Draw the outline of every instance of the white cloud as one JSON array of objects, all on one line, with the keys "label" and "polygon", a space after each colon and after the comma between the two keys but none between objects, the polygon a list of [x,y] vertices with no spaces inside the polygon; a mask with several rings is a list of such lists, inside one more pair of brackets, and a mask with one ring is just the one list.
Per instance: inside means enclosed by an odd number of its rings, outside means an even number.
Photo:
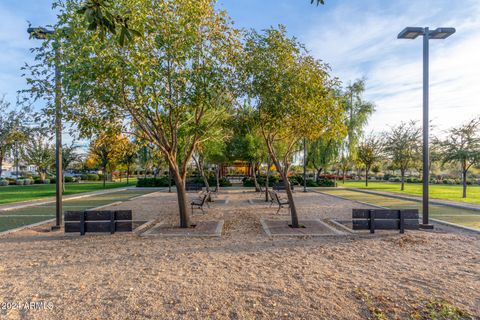
[{"label": "white cloud", "polygon": [[[478,78],[480,74],[480,4],[475,1],[465,1],[453,7],[451,3],[438,4],[435,10],[423,10],[434,1],[413,2],[406,10],[393,4],[386,10],[385,5],[368,11],[346,4],[340,5],[308,33],[303,39],[314,55],[330,63],[334,73],[347,82],[363,76],[367,76],[367,85],[366,98],[376,103],[377,109],[369,124],[369,130],[380,131],[393,124],[411,119],[420,120],[422,115],[422,40],[418,39],[412,41],[396,39],[396,35],[406,26],[452,26],[457,28],[457,33],[449,39],[430,41],[430,117],[439,128],[446,128],[467,120],[480,113]],[[327,32],[318,32],[320,25],[329,27]]]}]

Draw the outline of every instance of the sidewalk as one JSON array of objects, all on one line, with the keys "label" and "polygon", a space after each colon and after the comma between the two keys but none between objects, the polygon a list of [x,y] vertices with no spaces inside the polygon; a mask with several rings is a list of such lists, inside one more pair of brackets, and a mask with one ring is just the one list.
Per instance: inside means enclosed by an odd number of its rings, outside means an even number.
[{"label": "sidewalk", "polygon": [[[340,188],[360,192],[368,194],[379,195],[385,196],[398,199],[414,201],[418,202],[422,202],[422,197],[418,196],[410,195],[404,195],[396,193],[384,191],[372,190],[363,189],[359,188],[345,187],[337,187]],[[430,199],[429,202],[431,204],[448,206],[463,209],[471,210],[480,212],[480,205],[465,203],[456,201],[437,199]]]},{"label": "sidewalk", "polygon": [[[26,208],[33,206],[42,205],[51,203],[55,203],[55,197],[50,197],[34,200],[23,201],[4,204],[0,205],[0,212],[4,211],[8,211],[17,209]],[[65,201],[87,197],[91,196],[104,194],[113,193],[130,189],[134,188],[136,187],[124,187],[114,188],[106,190],[99,190],[81,193],[71,195],[63,197],[63,201]]]}]

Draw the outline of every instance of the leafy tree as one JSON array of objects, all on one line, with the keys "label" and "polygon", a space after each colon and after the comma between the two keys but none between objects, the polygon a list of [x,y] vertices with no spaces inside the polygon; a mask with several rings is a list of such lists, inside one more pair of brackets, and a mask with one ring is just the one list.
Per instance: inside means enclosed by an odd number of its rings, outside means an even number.
[{"label": "leafy tree", "polygon": [[318,181],[322,172],[335,161],[339,153],[340,143],[332,138],[325,139],[323,136],[309,143],[307,155],[307,164],[310,164],[316,171],[316,181]]},{"label": "leafy tree", "polygon": [[356,156],[356,148],[360,139],[363,134],[363,130],[371,114],[375,111],[375,107],[373,103],[368,101],[363,100],[363,94],[365,90],[365,79],[360,79],[347,86],[347,87],[343,94],[344,96],[346,120],[347,132],[346,149],[351,160],[355,160]]},{"label": "leafy tree", "polygon": [[415,124],[417,123],[413,121],[408,123],[403,122],[397,126],[392,127],[390,131],[386,133],[384,150],[391,159],[393,166],[400,170],[401,176],[401,190],[404,191],[405,175],[406,170],[412,167],[417,157],[417,151],[422,145],[421,141],[422,129]]},{"label": "leafy tree", "polygon": [[2,174],[2,167],[4,158],[9,154],[16,143],[20,142],[25,140],[26,135],[26,131],[22,121],[26,116],[29,111],[25,109],[17,110],[10,110],[10,103],[5,100],[4,97],[0,97],[0,179]]},{"label": "leafy tree", "polygon": [[[122,12],[121,7],[116,6],[114,1],[110,0],[86,0],[77,11],[78,14],[83,15],[88,25],[88,31],[98,31],[101,41],[109,34],[114,36],[118,36],[117,40],[120,46],[124,46],[128,42],[132,42],[135,35],[136,36],[142,36],[139,32],[133,29],[129,25],[130,15],[130,11]],[[121,30],[117,32],[119,28]]]},{"label": "leafy tree", "polygon": [[136,144],[132,142],[126,137],[122,137],[122,138],[119,142],[120,146],[119,147],[119,164],[124,165],[126,169],[127,173],[127,185],[129,182],[129,178],[133,167],[136,162],[138,155],[139,148]]},{"label": "leafy tree", "polygon": [[304,138],[315,139],[323,135],[328,136],[341,135],[344,130],[341,120],[343,112],[342,105],[338,102],[333,90],[337,83],[329,77],[327,66],[307,55],[296,40],[288,38],[284,26],[277,29],[271,28],[260,34],[255,31],[250,31],[246,38],[244,64],[243,69],[249,82],[246,87],[246,92],[252,102],[255,106],[257,122],[260,127],[260,131],[265,141],[269,155],[283,180],[290,205],[292,227],[299,228],[297,212],[288,177],[293,155],[298,149],[300,141]]},{"label": "leafy tree", "polygon": [[[81,160],[81,155],[77,152],[78,146],[76,146],[73,141],[70,145],[64,145],[62,148],[62,166],[64,170],[66,170],[71,167],[73,163],[80,162]],[[62,178],[64,183],[62,184],[63,190],[64,192],[65,190],[65,176],[64,174]]]},{"label": "leafy tree", "polygon": [[226,163],[228,159],[226,148],[226,144],[224,140],[209,140],[204,152],[204,156],[207,162],[215,165],[216,190],[219,190],[220,186],[220,165]]},{"label": "leafy tree", "polygon": [[379,161],[382,157],[383,147],[382,149],[383,144],[382,139],[372,134],[371,134],[367,137],[366,137],[359,143],[357,153],[358,161],[364,166],[365,170],[365,185],[368,186],[368,178],[370,170],[375,163]]},{"label": "leafy tree", "polygon": [[246,103],[236,110],[236,113],[233,117],[230,125],[233,129],[233,135],[227,145],[228,154],[230,155],[230,160],[241,160],[249,162],[251,169],[252,167],[251,178],[253,179],[256,191],[260,191],[260,186],[257,180],[257,175],[261,162],[266,158],[267,154],[266,146],[260,131],[260,127],[255,116],[255,109]]},{"label": "leafy tree", "polygon": [[55,149],[54,144],[50,143],[50,139],[45,134],[42,130],[34,130],[32,134],[30,135],[28,140],[23,144],[21,152],[22,159],[27,163],[35,166],[38,174],[41,180],[46,180],[47,170],[55,163]]},{"label": "leafy tree", "polygon": [[90,144],[89,153],[92,159],[97,163],[99,167],[103,172],[103,187],[105,188],[108,173],[114,166],[118,161],[121,152],[119,143],[118,142],[120,137],[118,135],[107,132],[98,134]]},{"label": "leafy tree", "polygon": [[138,161],[140,165],[144,172],[144,176],[146,179],[147,175],[147,172],[152,169],[154,160],[152,154],[152,150],[151,146],[144,145],[140,147],[138,154]]},{"label": "leafy tree", "polygon": [[233,98],[229,85],[233,70],[230,61],[239,44],[236,31],[232,26],[225,12],[216,10],[212,0],[168,0],[160,1],[120,0],[115,3],[126,12],[136,11],[129,21],[129,26],[143,34],[133,43],[129,42],[122,47],[113,39],[107,37],[103,41],[97,41],[99,36],[95,33],[88,32],[83,20],[76,13],[77,8],[68,0],[60,20],[65,22],[72,34],[63,45],[63,59],[69,62],[64,64],[63,74],[65,94],[71,103],[66,115],[78,123],[81,130],[87,131],[94,127],[101,127],[113,119],[123,119],[139,129],[140,137],[153,144],[161,151],[168,163],[177,187],[180,221],[180,226],[185,228],[191,226],[185,184],[188,164],[198,144],[209,139],[211,131],[222,118],[231,104]]},{"label": "leafy tree", "polygon": [[467,173],[471,167],[480,162],[480,118],[475,118],[467,123],[455,128],[452,128],[449,132],[447,138],[441,142],[442,152],[442,164],[451,163],[458,163],[461,167],[463,186],[462,198],[467,198]]}]

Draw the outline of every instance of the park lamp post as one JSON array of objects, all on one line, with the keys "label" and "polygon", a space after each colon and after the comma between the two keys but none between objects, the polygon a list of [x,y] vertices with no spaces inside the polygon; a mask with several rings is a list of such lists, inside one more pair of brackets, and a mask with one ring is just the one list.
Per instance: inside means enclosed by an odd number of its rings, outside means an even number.
[{"label": "park lamp post", "polygon": [[307,160],[306,138],[303,138],[303,192],[307,192],[307,184],[306,180],[307,176],[306,172]]},{"label": "park lamp post", "polygon": [[[55,121],[56,143],[56,217],[56,223],[52,230],[57,230],[61,228],[62,214],[62,201],[63,183],[62,148],[62,130],[61,107],[61,83],[59,67],[60,61],[60,53],[59,42],[53,44],[55,52]],[[54,31],[41,27],[29,27],[27,30],[31,37],[37,39],[44,40],[55,33]]]},{"label": "park lamp post", "polygon": [[420,227],[426,229],[431,229],[434,227],[429,224],[429,39],[436,40],[445,39],[455,33],[455,28],[438,28],[430,31],[428,27],[407,27],[398,34],[398,39],[415,39],[419,36],[423,36],[423,152],[423,175],[422,179],[423,185],[422,214],[423,218]]}]

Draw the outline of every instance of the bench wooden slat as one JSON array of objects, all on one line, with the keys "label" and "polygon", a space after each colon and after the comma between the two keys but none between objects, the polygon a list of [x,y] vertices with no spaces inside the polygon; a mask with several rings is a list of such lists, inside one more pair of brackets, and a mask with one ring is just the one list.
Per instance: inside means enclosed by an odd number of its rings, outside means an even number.
[{"label": "bench wooden slat", "polygon": [[[374,230],[400,230],[400,220],[394,219],[388,220],[375,218],[374,225]],[[353,220],[352,222],[353,226],[353,230],[370,230],[370,221],[365,219],[361,220]],[[418,219],[404,219],[404,228],[407,230],[413,230],[418,229],[419,225]]]},{"label": "bench wooden slat", "polygon": [[[111,212],[114,212],[114,220],[132,220],[132,210],[114,210],[116,211],[109,210],[99,211],[95,210],[86,211],[85,221],[106,221],[111,219]],[[80,221],[81,217],[84,213],[84,211],[66,211],[64,214],[64,221]]]},{"label": "bench wooden slat", "polygon": [[[384,209],[372,209],[375,213],[375,219],[399,219],[400,215],[399,214],[400,210]],[[352,209],[352,219],[369,219],[369,213],[371,209]],[[419,215],[417,209],[403,209],[403,214],[405,219],[418,219]]]},{"label": "bench wooden slat", "polygon": [[83,216],[84,211],[65,211],[64,214],[64,221],[80,221],[81,217],[82,214]]},{"label": "bench wooden slat", "polygon": [[[91,233],[100,232],[111,233],[111,223],[108,221],[91,221],[85,223],[85,233]],[[115,225],[114,232],[131,232],[133,229],[133,225],[132,221],[117,221],[113,224]],[[76,232],[77,233],[81,231],[81,222],[65,222],[65,232],[68,233]]]}]

